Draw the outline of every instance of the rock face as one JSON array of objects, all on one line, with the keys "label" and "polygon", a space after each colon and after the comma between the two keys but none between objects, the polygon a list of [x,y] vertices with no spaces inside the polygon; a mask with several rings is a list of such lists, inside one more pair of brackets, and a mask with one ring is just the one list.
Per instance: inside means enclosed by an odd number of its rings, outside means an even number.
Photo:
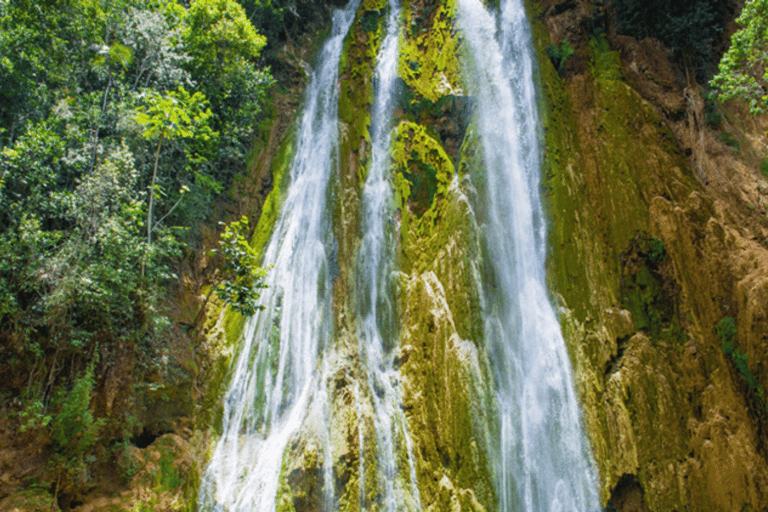
[{"label": "rock face", "polygon": [[[766,458],[768,363],[768,181],[758,173],[767,121],[747,116],[738,105],[720,106],[723,121],[713,128],[697,84],[671,61],[672,54],[657,42],[613,35],[603,4],[581,0],[540,0],[528,2],[538,54],[545,139],[544,185],[550,221],[550,282],[574,369],[586,428],[600,474],[601,505],[610,511],[757,510],[768,509],[768,466]],[[483,165],[472,125],[473,99],[465,95],[458,57],[463,45],[455,24],[456,1],[417,0],[404,4],[389,178],[395,190],[391,229],[394,274],[391,280],[397,347],[389,347],[392,367],[398,372],[399,412],[411,443],[395,447],[400,465],[412,464],[421,507],[428,512],[498,510],[488,452],[496,427],[490,363],[483,342],[480,289],[481,236],[473,208],[478,197],[468,174]],[[334,340],[325,357],[327,405],[309,408],[303,427],[287,444],[276,503],[279,512],[325,511],[329,480],[336,511],[384,510],[374,397],[381,392],[367,377],[361,354],[356,303],[361,293],[355,265],[361,246],[363,188],[372,162],[371,119],[376,59],[385,31],[387,0],[363,0],[345,44],[339,79],[339,164],[332,188],[335,261],[333,288]],[[184,471],[196,482],[198,468],[189,439],[203,446],[200,436],[167,434],[142,451],[130,447],[123,456],[142,465],[127,494],[86,503],[83,510],[106,510],[153,500],[156,511],[193,507],[194,488],[182,485]],[[287,112],[279,112],[252,173],[260,191],[273,188],[268,198],[242,201],[243,212],[261,212],[252,244],[261,249],[269,238],[288,180],[285,170],[294,150]],[[217,423],[216,396],[220,395],[244,319],[225,312],[213,301],[200,329],[207,339],[198,349],[207,397],[197,414],[198,423]],[[0,500],[0,511],[47,506],[45,497],[27,493]],[[566,39],[576,52],[555,65],[545,48]],[[337,2],[299,1],[297,13],[326,13]],[[287,111],[297,106],[294,98],[276,104]],[[241,195],[255,186],[241,183]]]},{"label": "rock face", "polygon": [[[764,120],[751,118],[737,105],[720,106],[724,119],[718,127],[707,123],[699,86],[670,61],[671,53],[653,40],[640,41],[595,30],[594,17],[586,2],[539,2],[536,7],[543,94],[547,103],[547,183],[551,220],[551,280],[560,301],[562,322],[576,371],[587,426],[601,475],[601,500],[613,510],[756,510],[768,507],[766,449],[766,341],[768,253],[766,213],[763,196],[766,182],[757,169],[764,142]],[[557,72],[542,51],[546,45],[567,38],[577,55]],[[735,320],[735,333],[723,335],[723,318]]]}]

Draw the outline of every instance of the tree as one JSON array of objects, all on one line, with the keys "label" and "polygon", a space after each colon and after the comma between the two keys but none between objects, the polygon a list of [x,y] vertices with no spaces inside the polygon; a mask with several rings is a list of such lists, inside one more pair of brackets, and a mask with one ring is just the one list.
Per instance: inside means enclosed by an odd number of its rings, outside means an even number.
[{"label": "tree", "polygon": [[184,67],[190,59],[181,44],[182,34],[180,23],[185,13],[183,8],[174,2],[168,2],[163,9],[134,8],[128,13],[126,22],[121,34],[125,44],[132,48],[135,55],[131,78],[131,90],[150,87],[163,90],[168,90],[178,86],[193,87],[188,71]]},{"label": "tree", "polygon": [[190,59],[186,65],[192,77],[209,100],[214,117],[211,123],[212,128],[221,134],[212,171],[215,179],[228,183],[234,175],[241,170],[252,141],[254,131],[264,99],[265,92],[273,83],[268,69],[257,70],[256,63],[265,44],[265,38],[257,32],[246,16],[243,8],[233,0],[195,0],[191,5],[185,18],[183,40]]},{"label": "tree", "polygon": [[[157,356],[169,337],[162,335],[170,321],[163,310],[183,242],[195,242],[195,231],[188,228],[205,219],[214,197],[230,185],[235,173],[243,170],[266,88],[272,83],[268,71],[256,67],[264,42],[234,0],[199,0],[189,1],[87,0],[0,0],[0,279],[0,374],[11,377],[0,384],[0,392],[20,397],[39,426],[63,429],[65,416],[54,422],[58,410],[66,410],[58,390],[78,391],[79,417],[87,420],[79,437],[91,437],[83,389],[101,385],[98,376],[115,360],[115,354],[134,359],[132,378],[140,380],[159,365]],[[232,254],[227,292],[244,311],[256,306],[246,283],[259,287],[251,258],[236,236],[225,251]],[[88,461],[90,447],[73,448],[80,470]],[[112,436],[122,418],[115,414],[101,432]],[[54,442],[59,453],[67,452],[64,433]]]},{"label": "tree", "polygon": [[231,85],[230,78],[239,73],[241,67],[257,58],[267,39],[258,34],[246,16],[243,7],[233,0],[194,0],[191,5],[185,19],[185,27],[184,39],[187,50],[192,58],[192,67],[196,76],[211,83],[220,83],[227,86]]},{"label": "tree", "polygon": [[717,75],[711,80],[711,85],[720,90],[719,99],[723,101],[735,98],[748,100],[752,114],[763,113],[768,105],[768,0],[749,0],[736,20],[743,27],[732,35],[730,48],[722,57]]},{"label": "tree", "polygon": [[[217,135],[209,129],[207,123],[212,114],[207,105],[207,101],[204,95],[198,91],[191,95],[181,86],[176,90],[163,95],[155,93],[147,95],[147,105],[136,113],[136,122],[145,127],[142,134],[145,139],[150,140],[156,139],[157,143],[151,180],[147,218],[147,240],[150,245],[152,241],[154,201],[157,194],[156,185],[158,165],[160,153],[163,143],[166,139],[185,138],[201,138],[204,142]],[[175,209],[175,204],[171,209]]]}]

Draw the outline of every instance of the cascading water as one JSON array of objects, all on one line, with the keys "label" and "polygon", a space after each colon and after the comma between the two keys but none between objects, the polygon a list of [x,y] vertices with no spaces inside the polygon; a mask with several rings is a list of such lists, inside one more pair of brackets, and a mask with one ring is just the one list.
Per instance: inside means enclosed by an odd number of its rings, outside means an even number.
[{"label": "cascading water", "polygon": [[[392,368],[390,353],[396,344],[396,318],[392,281],[393,241],[387,224],[393,213],[392,190],[389,178],[393,99],[397,73],[400,10],[397,0],[391,0],[388,7],[387,32],[379,51],[374,84],[375,95],[372,115],[371,138],[371,158],[362,198],[363,209],[361,243],[357,259],[357,309],[359,350],[366,370],[376,433],[379,486],[384,497],[384,509],[388,511],[421,509],[414,465],[404,414],[399,409],[400,393],[397,387],[397,371]],[[365,481],[364,439],[360,438],[360,482],[362,487]],[[398,467],[397,452],[405,448],[409,468]],[[358,392],[358,401],[363,399]],[[366,495],[361,488],[361,496]]]},{"label": "cascading water", "polygon": [[[540,164],[530,36],[520,0],[503,0],[499,15],[490,14],[479,0],[457,0],[463,36],[467,86],[476,103],[475,120],[485,166],[472,178],[480,186],[487,279],[483,297],[485,342],[494,368],[500,438],[488,449],[500,511],[587,511],[599,509],[594,471],[581,430],[569,362],[555,313],[548,300],[545,283],[546,229],[538,193]],[[334,14],[333,33],[324,47],[309,85],[290,172],[291,184],[263,262],[273,266],[260,303],[266,308],[248,322],[224,402],[222,434],[203,479],[200,495],[201,510],[222,512],[247,511],[273,512],[287,446],[312,416],[318,442],[324,443],[322,480],[324,509],[335,509],[341,489],[333,489],[339,473],[330,439],[329,363],[333,334],[332,298],[333,238],[328,211],[329,183],[338,162],[338,117],[339,65],[343,43],[362,1],[352,0],[347,8]],[[393,351],[399,342],[394,275],[395,244],[390,151],[402,15],[397,0],[389,0],[387,27],[377,58],[372,112],[370,160],[361,199],[360,246],[355,260],[354,315],[361,371],[353,384],[358,451],[356,484],[360,510],[422,510],[414,452],[402,403],[399,371],[393,367]],[[371,418],[375,437],[360,426]],[[375,467],[377,482],[371,484],[365,473]]]},{"label": "cascading water", "polygon": [[209,511],[273,511],[285,448],[288,441],[301,424],[314,396],[313,407],[323,407],[324,385],[318,362],[318,353],[326,348],[332,332],[331,309],[331,279],[329,261],[331,232],[327,212],[328,183],[337,158],[338,110],[337,84],[339,62],[345,38],[361,0],[352,0],[344,11],[335,11],[332,36],[325,44],[319,59],[319,68],[311,77],[290,173],[291,182],[280,218],[264,255],[264,265],[274,265],[268,276],[268,285],[259,302],[266,308],[249,320],[224,402],[222,434],[203,478],[200,494],[201,509]]},{"label": "cascading water", "polygon": [[500,415],[500,438],[493,470],[496,476],[501,511],[587,511],[600,510],[592,461],[580,427],[580,414],[573,386],[569,360],[556,316],[548,299],[545,282],[546,228],[539,196],[540,163],[532,55],[529,30],[521,0],[502,0],[498,19],[484,8],[480,0],[458,0],[461,24],[469,49],[468,81],[477,100],[477,121],[485,159],[484,188],[485,239],[490,286],[485,289],[484,320],[487,346],[493,361]]}]

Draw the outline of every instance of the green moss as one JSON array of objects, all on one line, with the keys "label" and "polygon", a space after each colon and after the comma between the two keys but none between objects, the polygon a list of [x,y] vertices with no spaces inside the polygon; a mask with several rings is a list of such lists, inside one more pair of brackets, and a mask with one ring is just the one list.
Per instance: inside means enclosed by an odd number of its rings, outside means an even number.
[{"label": "green moss", "polygon": [[415,94],[436,104],[441,97],[453,94],[460,94],[460,67],[458,62],[459,40],[455,29],[456,7],[456,0],[450,0],[439,4],[431,19],[431,24],[426,18],[430,13],[415,12],[404,5],[404,14],[410,23],[411,29],[410,38],[407,33],[401,45],[398,74]]},{"label": "green moss", "polygon": [[250,242],[252,247],[261,255],[270,238],[281,209],[283,197],[287,189],[289,178],[288,174],[294,154],[295,138],[295,125],[281,145],[271,165],[271,170],[273,182],[273,187],[265,201],[257,224]]},{"label": "green moss", "polygon": [[440,143],[429,135],[423,126],[403,120],[397,127],[393,141],[392,155],[394,169],[403,177],[396,182],[397,197],[395,202],[402,208],[407,205],[415,213],[417,218],[423,216],[425,212],[433,207],[437,196],[444,196],[453,176],[454,171],[453,164]]},{"label": "green moss", "polygon": [[[401,346],[409,346],[401,371],[405,383],[404,401],[413,443],[422,502],[452,506],[469,501],[476,508],[492,510],[495,502],[494,490],[488,470],[487,455],[492,400],[487,396],[487,368],[482,363],[482,316],[474,258],[480,252],[474,215],[467,196],[461,192],[452,161],[437,138],[431,135],[425,126],[409,121],[401,121],[396,128],[392,150],[395,195],[400,221],[399,267],[408,277],[403,276],[400,299],[402,333]],[[459,170],[465,176],[480,161],[477,142],[470,129],[460,152]],[[416,400],[408,390],[418,394]]]},{"label": "green moss", "polygon": [[749,357],[747,353],[739,350],[734,344],[737,331],[735,322],[733,318],[726,316],[721,319],[715,327],[716,334],[721,341],[721,347],[724,353],[732,362],[748,386],[748,392],[753,393],[761,409],[757,415],[765,422],[767,420],[768,410],[764,390],[753,373],[749,370]]},{"label": "green moss", "polygon": [[[207,321],[204,329],[212,344],[212,367],[208,370],[209,374],[206,384],[202,407],[199,413],[202,424],[210,425],[219,435],[223,410],[221,399],[229,382],[232,358],[240,350],[242,343],[242,334],[245,324],[246,318],[235,311],[225,307],[219,298],[214,294],[208,299],[207,312]],[[201,290],[205,294],[213,294],[209,286]]]},{"label": "green moss", "polygon": [[21,510],[29,512],[47,512],[59,509],[58,505],[52,494],[46,489],[35,486],[31,486],[14,492],[8,496],[4,497],[3,504],[10,510]]},{"label": "green moss", "polygon": [[591,51],[590,60],[590,70],[593,77],[602,80],[623,80],[623,72],[621,60],[619,53],[610,49],[610,44],[604,32],[598,30],[589,40],[589,47]]},{"label": "green moss", "polygon": [[546,191],[547,210],[551,219],[549,273],[552,287],[565,296],[569,307],[573,310],[577,318],[585,319],[590,303],[589,290],[603,283],[588,284],[587,265],[583,257],[584,247],[574,251],[575,236],[580,232],[580,220],[577,214],[577,200],[581,186],[576,173],[577,155],[581,154],[580,143],[574,109],[564,81],[559,76],[546,55],[545,46],[549,39],[546,28],[541,22],[532,24],[540,68],[542,92],[539,96],[543,102],[540,106],[546,149],[542,169]]},{"label": "green moss", "polygon": [[293,492],[287,481],[286,460],[284,456],[279,479],[279,484],[276,496],[276,512],[296,512],[292,497],[293,496]]},{"label": "green moss", "polygon": [[[493,409],[486,377],[479,362],[480,352],[472,343],[450,336],[453,326],[446,314],[455,310],[444,309],[449,302],[455,303],[455,298],[445,293],[438,280],[427,273],[411,279],[402,298],[403,320],[407,328],[402,342],[412,348],[400,370],[404,380],[404,400],[416,457],[422,503],[434,503],[457,500],[465,490],[471,490],[486,510],[492,510],[495,502],[494,490],[489,473],[486,440]],[[446,477],[450,483],[447,487],[443,484]],[[452,271],[460,273],[454,266]]]},{"label": "green moss", "polygon": [[[547,149],[545,163],[548,210],[552,219],[550,277],[554,286],[580,321],[585,319],[598,301],[606,305],[615,304],[619,294],[619,251],[627,245],[636,232],[649,230],[649,203],[654,196],[675,196],[669,183],[691,181],[692,176],[668,126],[639,95],[620,80],[618,56],[595,42],[593,68],[597,76],[585,99],[593,104],[583,109],[580,120],[576,119],[566,84],[557,74],[548,59],[541,67],[545,105],[545,128]],[[592,133],[578,126],[586,123],[595,127]]]},{"label": "green moss", "polygon": [[[687,337],[676,297],[676,273],[670,248],[648,236],[646,247],[636,249],[630,262],[622,254],[638,232],[651,231],[650,203],[657,197],[681,204],[697,185],[668,125],[642,97],[624,82],[620,57],[598,31],[586,47],[590,74],[570,83],[558,75],[544,49],[552,43],[542,22],[532,18],[541,81],[542,115],[547,146],[544,166],[547,209],[551,222],[548,276],[561,304],[563,328],[595,456],[601,471],[601,497],[605,505],[612,488],[624,473],[637,473],[651,510],[678,510],[685,499],[674,486],[661,489],[655,482],[674,480],[680,475],[677,461],[685,459],[687,432],[678,412],[687,407],[675,385],[677,369],[673,363]],[[632,335],[636,329],[647,331],[648,338]],[[663,443],[654,432],[665,431]]]}]

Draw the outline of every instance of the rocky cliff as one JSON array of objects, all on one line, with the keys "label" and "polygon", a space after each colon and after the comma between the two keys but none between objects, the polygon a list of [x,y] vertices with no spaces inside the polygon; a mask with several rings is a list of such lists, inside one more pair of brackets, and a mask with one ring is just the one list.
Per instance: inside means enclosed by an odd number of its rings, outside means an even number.
[{"label": "rocky cliff", "polygon": [[[766,508],[766,402],[762,391],[766,385],[766,282],[768,259],[766,235],[766,178],[758,170],[764,158],[765,120],[748,115],[742,105],[713,105],[702,98],[706,85],[696,83],[681,61],[654,39],[638,40],[614,34],[610,23],[594,23],[599,10],[587,2],[541,2],[534,7],[541,66],[543,96],[547,110],[547,186],[551,219],[551,281],[560,303],[562,323],[576,371],[587,426],[600,472],[602,501],[617,510],[754,510]],[[576,54],[557,70],[543,56],[546,44],[569,42]]]}]

